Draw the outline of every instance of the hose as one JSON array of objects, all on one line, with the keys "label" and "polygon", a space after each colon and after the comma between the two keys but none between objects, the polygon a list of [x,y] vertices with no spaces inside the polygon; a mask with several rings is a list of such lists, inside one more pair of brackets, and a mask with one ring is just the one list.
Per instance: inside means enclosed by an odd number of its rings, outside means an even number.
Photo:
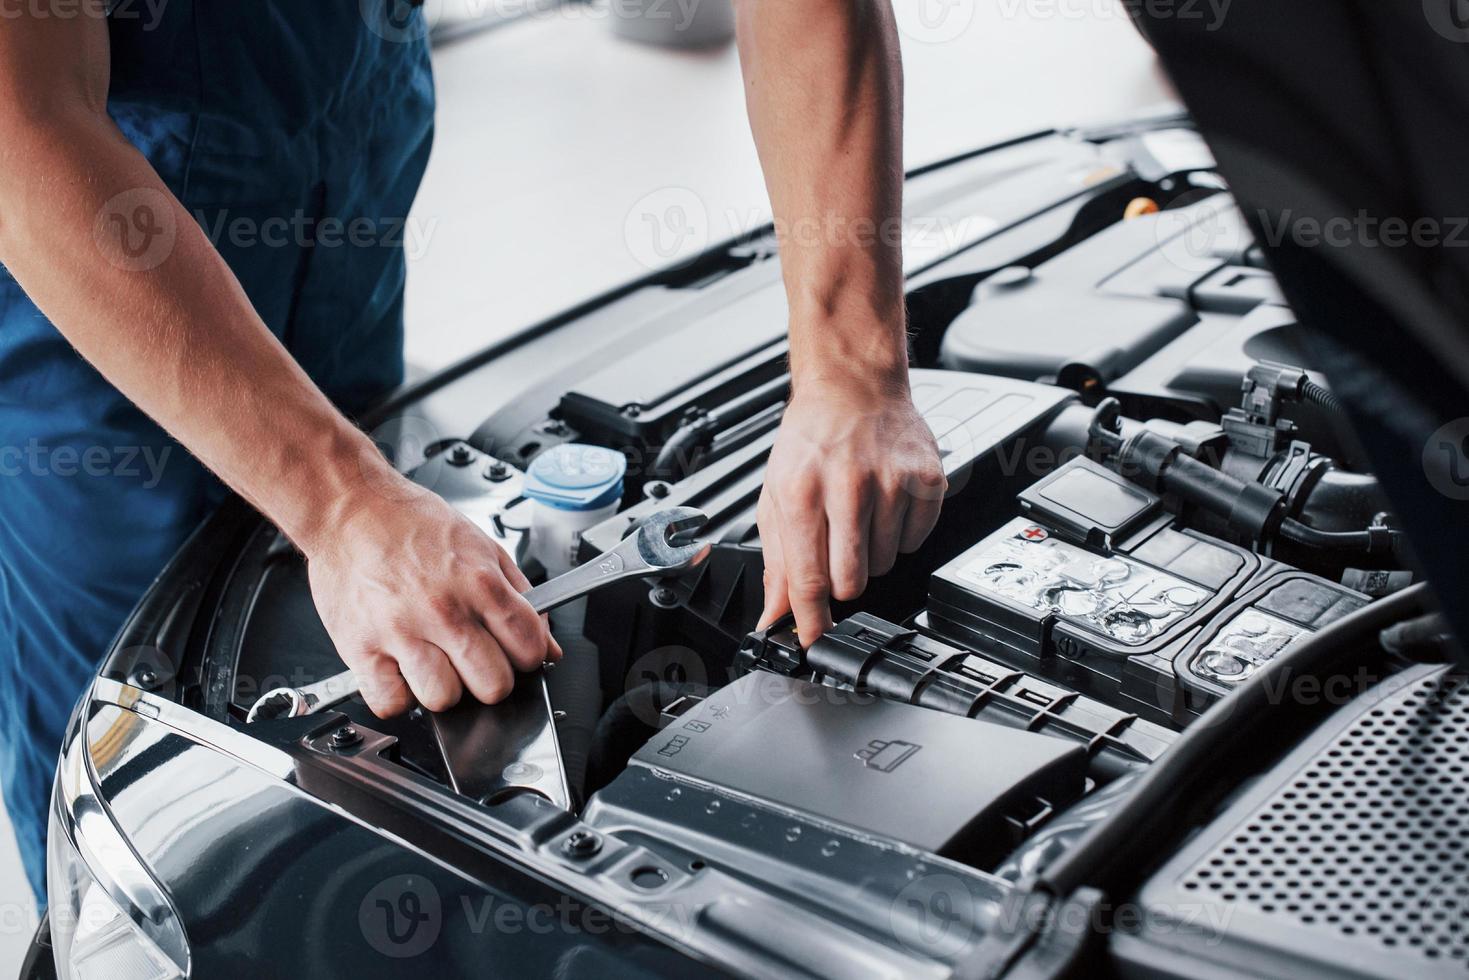
[{"label": "hose", "polygon": [[[1183,800],[1206,799],[1232,788],[1225,766],[1238,755],[1238,746],[1251,744],[1250,733],[1272,714],[1286,709],[1274,702],[1294,677],[1317,675],[1335,668],[1358,642],[1404,619],[1428,611],[1430,594],[1425,584],[1419,584],[1361,608],[1285,649],[1231,694],[1220,699],[1185,730],[1171,748],[1139,778],[1132,793],[1066,853],[1057,858],[1032,880],[1032,888],[1062,899],[1084,886],[1102,887],[1102,878],[1119,867],[1142,868],[1159,856],[1159,843],[1169,837],[1168,823],[1176,819]],[[1273,739],[1261,739],[1253,744],[1274,745]]]},{"label": "hose", "polygon": [[685,419],[662,447],[649,470],[649,478],[676,481],[692,473],[697,453],[708,448],[710,441],[722,430],[751,418],[764,409],[783,401],[789,393],[790,379],[788,374],[782,374],[741,395],[722,406],[707,412],[699,412]]},{"label": "hose", "polygon": [[1319,406],[1337,414],[1345,414],[1345,407],[1338,397],[1325,387],[1307,378],[1303,383],[1300,390],[1300,396],[1302,400]]},{"label": "hose", "polygon": [[1323,550],[1358,551],[1370,554],[1400,554],[1403,538],[1400,531],[1384,526],[1378,526],[1360,531],[1329,532],[1317,529],[1291,518],[1287,518],[1279,525],[1279,535],[1294,543]]}]

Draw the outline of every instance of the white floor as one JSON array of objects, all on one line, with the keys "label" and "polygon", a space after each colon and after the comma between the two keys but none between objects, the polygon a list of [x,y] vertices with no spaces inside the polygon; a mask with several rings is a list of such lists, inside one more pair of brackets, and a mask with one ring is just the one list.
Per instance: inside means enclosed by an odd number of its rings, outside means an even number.
[{"label": "white floor", "polygon": [[[408,235],[413,264],[408,293],[408,357],[416,370],[442,367],[505,335],[720,238],[767,221],[768,204],[745,121],[737,60],[732,48],[698,54],[674,53],[616,41],[602,15],[580,9],[548,14],[441,49],[436,59],[440,97],[438,142]],[[907,81],[907,162],[910,167],[1046,126],[1101,120],[1156,103],[1168,97],[1150,55],[1113,0],[899,0]],[[0,812],[0,977],[17,968],[35,923],[35,911],[18,865],[7,822]]]},{"label": "white floor", "polygon": [[[438,144],[411,224],[419,247],[408,289],[408,357],[416,367],[437,368],[483,347],[487,341],[574,305],[674,257],[657,249],[653,233],[683,254],[768,220],[768,203],[745,117],[738,62],[733,46],[706,53],[678,53],[615,41],[604,18],[576,6],[440,51],[437,64],[441,91]],[[1151,55],[1113,0],[898,0],[907,74],[907,161],[909,168],[1005,138],[1053,125],[1110,118],[1166,98]]]}]

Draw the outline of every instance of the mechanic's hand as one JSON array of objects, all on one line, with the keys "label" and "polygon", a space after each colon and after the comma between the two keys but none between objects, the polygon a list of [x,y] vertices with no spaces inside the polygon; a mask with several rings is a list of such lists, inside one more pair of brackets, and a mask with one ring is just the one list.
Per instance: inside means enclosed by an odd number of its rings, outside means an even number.
[{"label": "mechanic's hand", "polygon": [[444,711],[458,702],[465,691],[486,705],[502,701],[512,689],[515,670],[530,671],[562,655],[545,622],[521,595],[530,584],[502,548],[435,494],[403,483],[402,493],[381,494],[346,515],[307,557],[310,583],[316,606],[341,658],[357,673],[366,703],[380,718],[400,714],[416,702],[431,711]]},{"label": "mechanic's hand", "polygon": [[933,433],[913,405],[907,386],[885,386],[854,379],[798,384],[772,451],[757,514],[765,564],[765,600],[760,629],[793,611],[804,647],[832,626],[828,601],[856,599],[865,589],[870,577],[883,575],[893,567],[897,554],[915,551],[932,530],[938,518],[947,485]]}]

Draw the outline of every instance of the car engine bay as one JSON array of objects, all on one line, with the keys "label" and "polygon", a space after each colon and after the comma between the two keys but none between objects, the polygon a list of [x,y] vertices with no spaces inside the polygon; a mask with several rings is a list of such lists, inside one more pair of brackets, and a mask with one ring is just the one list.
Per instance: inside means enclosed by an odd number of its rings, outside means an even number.
[{"label": "car engine bay", "polygon": [[[520,681],[508,701],[381,721],[356,702],[332,715],[249,726],[254,736],[305,752],[353,757],[498,813],[528,807],[527,840],[554,845],[562,871],[611,876],[629,895],[698,894],[701,875],[719,873],[696,928],[723,941],[805,950],[780,968],[834,975],[935,975],[981,950],[1003,955],[1005,903],[1103,819],[1209,710],[1298,643],[1414,583],[1408,550],[1375,479],[1362,465],[1292,313],[1198,135],[1177,119],[1146,128],[1049,134],[913,176],[908,212],[942,217],[952,236],[908,247],[914,400],[939,441],[950,490],[930,541],[833,613],[836,628],[808,646],[787,621],[759,631],[763,568],[754,508],[788,391],[785,303],[773,236],[757,234],[647,285],[565,318],[510,352],[469,365],[424,407],[394,414],[373,435],[412,479],[442,495],[516,556],[533,580],[554,571],[556,549],[537,539],[531,474],[535,460],[565,447],[595,447],[619,458],[621,491],[603,518],[571,535],[578,562],[608,551],[657,510],[690,506],[708,515],[709,558],[688,576],[617,584],[551,614],[566,661]],[[303,561],[275,530],[252,529],[227,577],[188,600],[213,610],[210,627],[190,627],[198,674],[178,681],[177,697],[206,716],[238,728],[262,690],[324,677],[341,667],[313,609]],[[1290,901],[1256,897],[1233,935],[1267,945],[1286,919],[1324,949],[1334,940]],[[1434,949],[1422,965],[1469,962],[1462,934],[1399,947],[1363,930],[1335,936],[1368,958]],[[1170,976],[1178,964],[1130,936],[1115,945],[1127,973]],[[1154,863],[1180,862],[1174,905],[1208,891],[1209,873],[1162,841]],[[1451,674],[1404,662],[1393,698],[1427,684],[1461,711]],[[1456,901],[1468,892],[1457,846],[1433,886]],[[802,938],[835,922],[845,939],[815,945]],[[955,928],[932,929],[936,907]]]}]

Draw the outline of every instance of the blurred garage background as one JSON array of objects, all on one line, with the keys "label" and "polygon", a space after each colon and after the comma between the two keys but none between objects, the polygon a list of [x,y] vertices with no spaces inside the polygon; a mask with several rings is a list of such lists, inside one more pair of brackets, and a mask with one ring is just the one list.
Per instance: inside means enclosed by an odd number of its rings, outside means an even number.
[{"label": "blurred garage background", "polygon": [[[411,267],[407,305],[407,357],[413,374],[441,368],[514,331],[769,219],[768,203],[744,114],[742,85],[734,45],[680,52],[622,40],[613,34],[613,10],[628,10],[628,0],[557,4],[550,0],[430,0],[425,9],[439,39],[435,60],[439,93],[438,142],[405,237]],[[909,168],[1049,126],[1091,123],[1147,109],[1170,97],[1149,50],[1133,30],[1118,0],[896,0],[907,73],[907,164]],[[0,812],[0,976],[16,971],[37,919],[5,818]],[[662,0],[669,9],[686,9],[690,0]]]}]

